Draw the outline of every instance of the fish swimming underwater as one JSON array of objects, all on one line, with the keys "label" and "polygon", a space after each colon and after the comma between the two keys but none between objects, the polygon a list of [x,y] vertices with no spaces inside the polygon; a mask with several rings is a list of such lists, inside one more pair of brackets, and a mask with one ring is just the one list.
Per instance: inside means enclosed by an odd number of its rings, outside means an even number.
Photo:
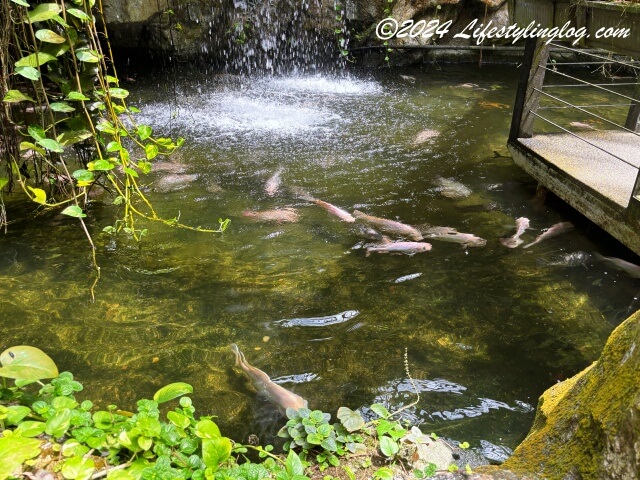
[{"label": "fish swimming underwater", "polygon": [[354,210],[353,215],[356,219],[360,220],[367,224],[375,226],[382,231],[383,231],[392,235],[407,237],[415,241],[419,241],[423,239],[422,233],[415,228],[400,222],[368,215],[358,210]]},{"label": "fish swimming underwater", "polygon": [[259,211],[253,211],[247,210],[242,213],[243,216],[251,218],[256,221],[283,223],[290,223],[298,221],[298,212],[293,208],[284,208],[280,209]]},{"label": "fish swimming underwater", "polygon": [[432,247],[431,244],[424,242],[405,242],[399,241],[397,242],[392,242],[377,244],[376,245],[367,247],[366,252],[366,256],[369,256],[371,252],[378,253],[401,253],[409,255],[430,251]]},{"label": "fish swimming underwater", "polygon": [[460,243],[464,248],[469,247],[480,247],[486,245],[486,240],[471,233],[451,232],[446,231],[447,227],[441,227],[445,229],[442,232],[425,235],[427,239],[456,243]]},{"label": "fish swimming underwater", "polygon": [[524,217],[520,217],[516,219],[516,225],[517,231],[513,236],[506,238],[500,238],[501,244],[508,248],[515,248],[525,242],[519,238],[524,232],[529,227],[530,223],[529,219]]},{"label": "fish swimming underwater", "polygon": [[236,344],[232,344],[231,348],[235,355],[237,367],[241,368],[252,381],[258,392],[265,395],[271,403],[275,404],[284,411],[288,408],[292,408],[295,410],[302,408],[306,408],[308,404],[307,400],[275,383],[270,378],[266,373],[259,369],[250,365],[246,360],[244,354],[241,352]]},{"label": "fish swimming underwater", "polygon": [[333,215],[337,217],[341,220],[348,223],[353,223],[356,221],[355,217],[348,212],[332,204],[322,200],[315,198],[309,194],[300,189],[297,189],[297,196],[301,199],[315,204],[323,208],[328,212]]},{"label": "fish swimming underwater", "polygon": [[440,194],[448,198],[453,199],[460,199],[468,197],[473,192],[468,187],[457,181],[453,179],[449,178],[437,177],[435,183],[439,186],[435,189],[440,192]]},{"label": "fish swimming underwater", "polygon": [[619,258],[615,257],[606,257],[596,253],[594,253],[594,256],[597,260],[608,264],[634,278],[640,278],[640,266]]},{"label": "fish swimming underwater", "polygon": [[264,186],[264,190],[267,196],[274,196],[278,191],[280,187],[281,183],[281,175],[283,171],[283,167],[279,167],[276,171],[267,181]]},{"label": "fish swimming underwater", "polygon": [[573,228],[573,224],[569,222],[562,222],[555,224],[547,229],[542,233],[532,242],[522,247],[526,249],[548,238],[552,238]]}]

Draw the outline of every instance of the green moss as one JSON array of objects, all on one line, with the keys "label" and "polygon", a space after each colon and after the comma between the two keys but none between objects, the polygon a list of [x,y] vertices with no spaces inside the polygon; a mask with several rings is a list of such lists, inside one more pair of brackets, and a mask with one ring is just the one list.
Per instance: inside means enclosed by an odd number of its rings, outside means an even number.
[{"label": "green moss", "polygon": [[[503,467],[521,473],[533,473],[549,479],[563,479],[569,474],[583,478],[633,478],[624,475],[637,473],[637,467],[633,463],[633,449],[639,435],[638,414],[633,414],[640,396],[638,377],[640,370],[640,314],[635,314],[619,326],[611,335],[599,360],[572,378],[552,387],[544,393],[540,399],[534,425],[529,435]],[[615,472],[621,472],[623,476],[616,476]]]}]

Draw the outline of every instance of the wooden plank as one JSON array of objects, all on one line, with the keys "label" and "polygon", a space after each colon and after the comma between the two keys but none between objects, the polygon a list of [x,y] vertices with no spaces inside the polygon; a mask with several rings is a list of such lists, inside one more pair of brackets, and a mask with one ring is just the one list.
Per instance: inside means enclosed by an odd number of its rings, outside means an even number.
[{"label": "wooden plank", "polygon": [[549,51],[549,45],[547,45],[541,40],[533,38],[528,38],[525,47],[524,57],[515,101],[511,127],[509,137],[509,142],[515,141],[518,138],[530,138],[533,134],[533,125],[536,117],[530,112],[536,112],[538,108],[539,104],[540,93],[535,89],[540,89],[544,81],[545,71],[540,65],[544,66],[547,62]]}]

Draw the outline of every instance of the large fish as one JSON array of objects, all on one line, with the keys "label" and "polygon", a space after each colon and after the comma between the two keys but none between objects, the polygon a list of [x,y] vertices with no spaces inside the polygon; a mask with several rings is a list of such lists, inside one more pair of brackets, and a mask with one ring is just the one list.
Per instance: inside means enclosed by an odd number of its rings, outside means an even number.
[{"label": "large fish", "polygon": [[460,243],[464,247],[480,247],[486,245],[486,240],[469,233],[463,233],[455,231],[453,232],[448,232],[445,230],[440,233],[435,233],[427,235],[426,238],[431,240],[435,240],[456,243]]},{"label": "large fish", "polygon": [[295,410],[308,407],[308,403],[305,399],[294,393],[273,382],[267,374],[261,370],[252,366],[246,361],[245,357],[236,344],[232,344],[231,348],[235,355],[237,367],[241,368],[252,381],[259,393],[263,394],[273,403],[279,407],[284,411],[288,408],[292,408]]},{"label": "large fish", "polygon": [[431,244],[424,242],[404,242],[400,241],[398,242],[393,242],[383,243],[367,247],[366,252],[366,256],[368,256],[372,253],[401,253],[409,255],[430,251],[432,247]]},{"label": "large fish", "polygon": [[313,197],[309,194],[300,189],[297,189],[297,196],[301,199],[315,204],[322,207],[328,212],[333,215],[337,217],[341,220],[348,223],[353,223],[356,221],[355,217],[348,212],[332,204],[319,199]]},{"label": "large fish", "polygon": [[267,181],[264,186],[264,190],[267,196],[274,196],[278,191],[280,187],[281,183],[281,175],[283,171],[283,167],[279,167],[276,171]]},{"label": "large fish", "polygon": [[634,278],[640,278],[640,266],[616,257],[606,257],[596,253],[594,253],[594,257],[601,262],[609,264],[615,268],[622,271],[628,275]]},{"label": "large fish", "polygon": [[561,222],[556,224],[555,224],[541,233],[534,241],[522,247],[523,248],[528,248],[546,239],[554,237],[564,232],[573,228],[573,225],[569,222]]},{"label": "large fish", "polygon": [[586,268],[586,263],[591,259],[591,255],[589,253],[581,251],[577,251],[569,253],[556,255],[548,259],[538,258],[537,261],[540,265],[552,267],[575,267],[582,266]]},{"label": "large fish", "polygon": [[383,231],[392,235],[410,238],[415,241],[419,241],[423,239],[423,236],[420,231],[413,227],[400,222],[377,217],[371,216],[357,210],[354,210],[353,214],[355,218],[374,226]]},{"label": "large fish", "polygon": [[296,210],[292,208],[283,208],[279,209],[260,211],[251,211],[247,210],[242,213],[243,216],[251,218],[256,221],[268,222],[285,223],[298,222],[298,214]]},{"label": "large fish", "polygon": [[453,179],[449,178],[437,177],[435,182],[438,186],[437,189],[440,193],[442,195],[448,198],[455,199],[460,199],[468,197],[473,192],[469,188]]},{"label": "large fish", "polygon": [[511,237],[505,238],[500,238],[501,244],[508,248],[515,248],[525,242],[519,238],[530,225],[530,220],[524,217],[516,218],[516,226],[517,230],[515,234]]}]

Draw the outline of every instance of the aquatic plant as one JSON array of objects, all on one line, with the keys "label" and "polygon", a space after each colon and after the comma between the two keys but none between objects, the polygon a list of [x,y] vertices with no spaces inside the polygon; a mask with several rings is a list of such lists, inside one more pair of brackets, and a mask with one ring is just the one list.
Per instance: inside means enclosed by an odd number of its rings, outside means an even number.
[{"label": "aquatic plant", "polygon": [[[140,111],[126,102],[129,92],[120,86],[108,40],[101,2],[77,0],[67,3],[60,0],[32,5],[24,0],[1,0],[0,7],[4,24],[0,52],[2,110],[0,114],[0,152],[7,176],[0,177],[0,189],[18,186],[24,194],[42,209],[62,208],[61,213],[78,220],[91,246],[97,282],[100,272],[96,257],[96,248],[84,219],[91,194],[100,187],[113,194],[113,204],[122,207],[122,217],[102,231],[111,234],[122,232],[139,241],[148,230],[137,225],[139,218],[161,222],[167,225],[207,232],[223,232],[229,221],[220,219],[218,229],[191,227],[180,223],[178,218],[166,219],[159,216],[141,189],[141,178],[152,170],[154,158],[173,154],[184,142],[183,138],[174,139],[154,136],[152,127],[136,123],[134,115]],[[0,225],[7,225],[5,206],[0,196]]]}]

